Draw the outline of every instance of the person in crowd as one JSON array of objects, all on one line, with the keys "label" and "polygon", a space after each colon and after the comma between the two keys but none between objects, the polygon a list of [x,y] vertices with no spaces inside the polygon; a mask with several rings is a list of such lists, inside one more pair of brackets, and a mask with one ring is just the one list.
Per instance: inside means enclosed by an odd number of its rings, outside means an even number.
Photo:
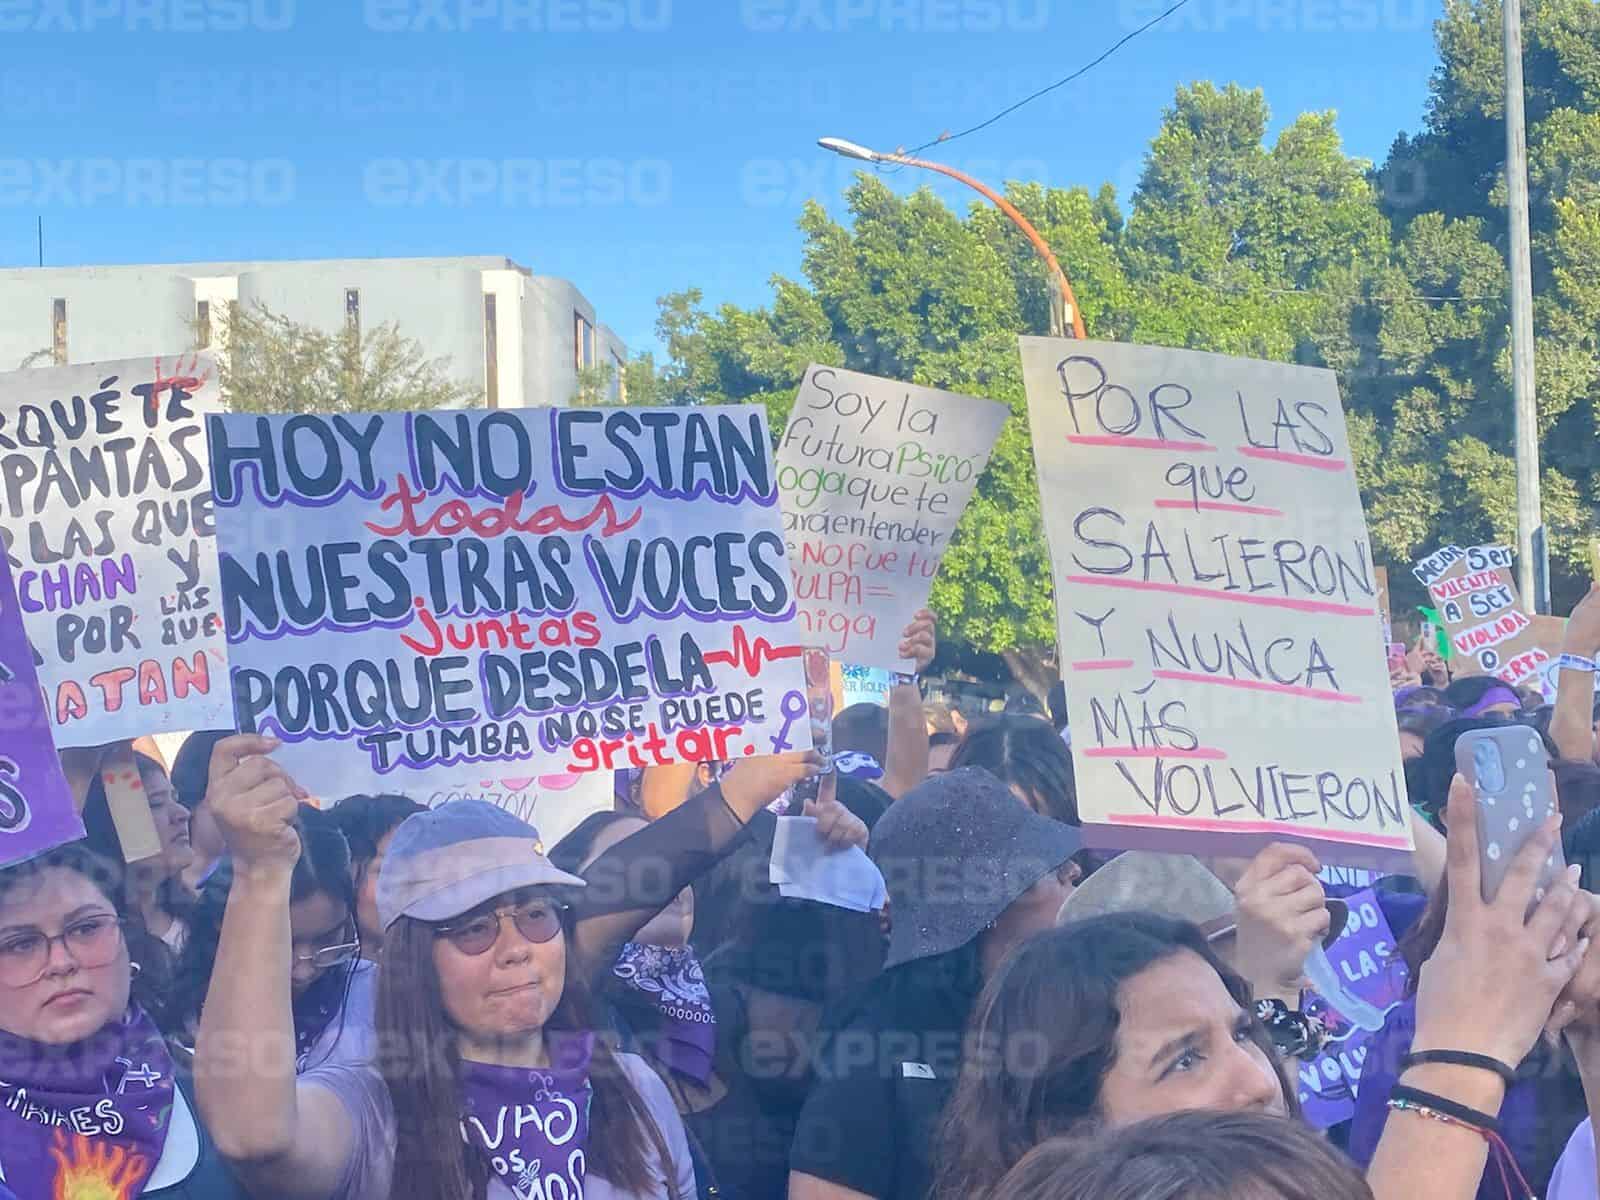
[{"label": "person in crowd", "polygon": [[[188,811],[176,801],[170,779],[160,762],[136,752],[133,757],[141,790],[148,801],[160,848],[157,855],[130,863],[126,882],[135,920],[167,946],[175,959],[187,938],[194,899],[182,876],[195,858],[190,839]],[[86,800],[82,815],[89,843],[101,856],[124,862],[128,860],[109,806],[104,776],[97,773],[88,785]]]},{"label": "person in crowd", "polygon": [[950,768],[952,759],[960,743],[960,738],[952,732],[934,732],[929,739],[929,776],[942,773]]},{"label": "person in crowd", "polygon": [[218,744],[233,735],[232,731],[215,730],[191,733],[173,758],[171,777],[175,798],[188,812],[193,861],[183,873],[184,883],[196,892],[222,859],[225,849],[214,815],[206,800],[213,751]]},{"label": "person in crowd", "polygon": [[1122,913],[1072,922],[1026,942],[989,981],[977,1005],[960,1078],[933,1143],[939,1148],[934,1200],[981,1200],[1030,1149],[1052,1136],[1127,1125],[1148,1117],[1189,1109],[1287,1114],[1298,1111],[1294,1091],[1264,1026],[1256,1018],[1249,984],[1220,961],[1198,926],[1144,913]]},{"label": "person in crowd", "polygon": [[1521,716],[1524,710],[1523,697],[1513,688],[1492,675],[1458,677],[1443,691],[1444,703],[1464,718],[1495,717],[1513,719]]},{"label": "person in crowd", "polygon": [[833,751],[837,754],[859,754],[869,757],[882,768],[882,777],[876,781],[891,798],[903,796],[927,776],[929,743],[919,679],[931,664],[937,651],[936,620],[930,610],[920,609],[903,632],[898,648],[901,658],[913,663],[914,674],[899,677],[889,694],[887,707],[865,702],[852,705],[835,714],[832,724]]},{"label": "person in crowd", "polygon": [[[1434,1014],[1426,1010],[1430,978],[1449,977],[1450,965],[1463,951],[1449,944],[1457,907],[1468,910],[1458,923],[1468,929],[1489,923],[1518,891],[1510,876],[1493,905],[1485,905],[1479,891],[1475,800],[1471,787],[1456,776],[1448,798],[1447,879],[1434,894],[1420,920],[1400,938],[1400,952],[1409,971],[1406,999],[1389,1013],[1383,1028],[1370,1041],[1362,1068],[1348,1150],[1359,1164],[1374,1162],[1387,1131],[1397,1118],[1388,1105],[1396,1083],[1411,1083],[1406,1057],[1417,1049],[1477,1049],[1449,1044],[1425,1028],[1431,1015],[1446,1019],[1436,992]],[[1479,1080],[1474,1078],[1460,1100],[1497,1118],[1509,1154],[1507,1164],[1542,1192],[1568,1135],[1585,1111],[1582,1087],[1575,1067],[1559,1049],[1536,1037],[1544,1023],[1541,1018],[1523,1046],[1515,1033],[1504,1035],[1509,1048],[1491,1056],[1507,1067],[1489,1105]],[[1482,997],[1491,980],[1463,980],[1453,1002],[1463,1010],[1494,1015],[1499,996]],[[1521,1200],[1521,1193],[1495,1170],[1473,1185],[1481,1200]],[[1540,908],[1582,897],[1573,879],[1564,879]],[[1498,977],[1510,969],[1521,939],[1509,934],[1508,963],[1484,968]],[[1545,847],[1536,861],[1541,861],[1555,841],[1553,824],[1528,845]],[[1523,1013],[1512,1026],[1519,1031],[1531,1018]],[[1500,1036],[1491,1029],[1476,1036]],[[1580,940],[1575,931],[1567,945]]]},{"label": "person in crowd", "polygon": [[1372,1190],[1355,1166],[1309,1129],[1257,1113],[1177,1112],[1108,1131],[1090,1139],[1055,1137],[1034,1148],[994,1187],[993,1200],[1241,1200],[1372,1200]]},{"label": "person in crowd", "polygon": [[190,1084],[147,1011],[153,995],[138,962],[153,942],[135,925],[122,885],[123,867],[77,842],[0,871],[0,1081],[0,1194],[20,1200],[61,1200],[82,1197],[140,1197],[147,1200],[242,1200],[243,1194],[225,1167],[197,1114]]},{"label": "person in crowd", "polygon": [[1451,720],[1454,715],[1451,710],[1440,705],[1410,706],[1398,712],[1397,723],[1403,760],[1408,761],[1421,758],[1424,753],[1428,736]]},{"label": "person in crowd", "polygon": [[840,1006],[832,1033],[817,1059],[817,1080],[799,1120],[791,1154],[790,1200],[850,1200],[855,1195],[922,1200],[928,1194],[940,1115],[960,1068],[960,1042],[986,978],[995,975],[1008,952],[1032,934],[1051,927],[1078,874],[1071,859],[1081,845],[1077,829],[1036,813],[986,770],[956,769],[929,780],[894,805],[873,832],[871,852],[888,885],[891,936],[882,974],[852,1004]]},{"label": "person in crowd", "polygon": [[[303,1071],[326,1061],[364,1061],[372,1053],[376,977],[375,964],[364,957],[358,923],[359,904],[347,842],[331,815],[302,802],[294,823],[302,850],[293,867],[289,883],[290,975],[297,1070]],[[194,934],[177,967],[176,1030],[185,1040],[194,1038],[215,966],[224,916],[234,881],[234,866],[225,860],[203,888],[196,908]]]},{"label": "person in crowd", "polygon": [[[695,924],[694,890],[685,888],[634,935],[614,961],[591,984],[624,1048],[639,1054],[661,1077],[688,1129],[701,1196],[780,1197],[786,1181],[788,1144],[793,1128],[772,1117],[745,1065],[758,1056],[767,1030],[751,1030],[749,1008],[730,987],[709,987],[706,973],[688,939]],[[644,822],[625,813],[593,813],[550,851],[551,863],[570,874],[579,875],[601,855],[644,827]],[[811,810],[825,839],[834,846],[867,845],[867,828],[825,792]]]},{"label": "person in crowd", "polygon": [[383,860],[396,829],[407,817],[424,810],[424,806],[403,796],[390,794],[358,794],[342,798],[328,811],[333,824],[343,835],[349,851],[355,886],[355,912],[363,959],[374,960],[381,947],[383,936],[376,909],[376,888]]},{"label": "person in crowd", "polygon": [[1007,714],[975,720],[950,760],[950,769],[980,767],[1010,787],[1017,796],[1037,812],[1070,825],[1080,825],[1073,765],[1070,751],[1048,724],[1032,717]]},{"label": "person in crowd", "polygon": [[[290,881],[301,846],[292,824],[297,786],[269,756],[278,743],[263,737],[213,787],[218,817],[235,864],[212,983],[202,1013],[196,1059],[197,1096],[227,1159],[252,1190],[288,1200],[378,1200],[393,1195],[504,1198],[535,1188],[604,1200],[617,1196],[691,1200],[696,1184],[681,1122],[660,1079],[637,1056],[612,1054],[587,1014],[585,982],[690,881],[726,851],[752,816],[821,767],[814,753],[745,760],[726,779],[601,855],[580,881],[556,869],[539,851],[537,832],[510,814],[484,802],[456,801],[406,819],[394,836],[378,882],[378,908],[386,933],[377,993],[378,1062],[323,1062],[297,1075],[292,1053]],[[224,1049],[250,1034],[256,1051],[245,1063]],[[537,1120],[510,1119],[532,1107]]]}]

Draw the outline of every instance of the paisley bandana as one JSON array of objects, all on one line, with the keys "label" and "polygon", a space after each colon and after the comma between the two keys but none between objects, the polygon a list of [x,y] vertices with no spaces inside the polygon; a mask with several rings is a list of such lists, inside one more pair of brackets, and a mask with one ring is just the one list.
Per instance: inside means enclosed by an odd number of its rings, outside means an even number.
[{"label": "paisley bandana", "polygon": [[548,1039],[551,1066],[537,1069],[501,1067],[467,1061],[462,1062],[462,1137],[482,1157],[493,1176],[503,1180],[519,1200],[583,1200],[592,1089],[589,1074],[594,1041],[591,1033],[569,1035],[551,1034]]},{"label": "paisley bandana", "polygon": [[716,1036],[716,1019],[699,960],[690,947],[666,947],[629,943],[624,946],[612,972],[627,988],[619,1003],[650,1055],[674,1070],[704,1085],[712,1074]]}]

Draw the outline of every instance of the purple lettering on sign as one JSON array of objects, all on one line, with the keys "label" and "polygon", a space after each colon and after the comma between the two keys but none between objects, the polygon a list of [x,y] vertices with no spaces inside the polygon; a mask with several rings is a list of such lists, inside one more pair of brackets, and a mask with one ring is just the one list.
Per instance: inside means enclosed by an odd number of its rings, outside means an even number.
[{"label": "purple lettering on sign", "polygon": [[1298,1092],[1306,1123],[1321,1130],[1352,1118],[1367,1047],[1390,1011],[1403,998],[1408,973],[1397,951],[1395,937],[1371,889],[1348,896],[1349,917],[1344,931],[1325,954],[1338,986],[1307,994],[1306,1009],[1322,1018],[1334,1035],[1323,1052],[1315,1060],[1295,1064]]}]

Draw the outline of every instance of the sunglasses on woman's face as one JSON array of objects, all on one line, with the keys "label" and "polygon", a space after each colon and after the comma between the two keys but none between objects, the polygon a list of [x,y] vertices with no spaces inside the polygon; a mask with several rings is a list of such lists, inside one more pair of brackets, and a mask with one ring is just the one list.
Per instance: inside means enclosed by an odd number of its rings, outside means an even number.
[{"label": "sunglasses on woman's face", "polygon": [[509,917],[520,936],[530,943],[541,944],[549,942],[561,932],[564,906],[541,900],[484,913],[460,923],[436,927],[434,936],[448,939],[456,949],[470,957],[487,953],[498,941],[503,918]]}]

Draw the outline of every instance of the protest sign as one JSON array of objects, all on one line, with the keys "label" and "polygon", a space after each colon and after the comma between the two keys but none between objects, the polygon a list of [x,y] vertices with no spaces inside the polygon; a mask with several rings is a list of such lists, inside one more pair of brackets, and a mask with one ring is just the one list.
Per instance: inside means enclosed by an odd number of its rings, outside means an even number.
[{"label": "protest sign", "polygon": [[1534,684],[1541,666],[1552,657],[1541,645],[1531,617],[1522,609],[1511,570],[1513,554],[1510,548],[1483,546],[1465,549],[1449,545],[1429,555],[1413,568],[1414,577],[1425,586],[1445,625],[1445,633],[1453,650],[1452,671],[1457,676],[1492,674],[1513,685]]},{"label": "protest sign", "polygon": [[0,868],[30,858],[55,846],[84,836],[73,798],[52,742],[49,717],[43,705],[33,656],[19,607],[8,562],[0,554]]},{"label": "protest sign", "polygon": [[840,709],[861,703],[868,703],[887,707],[889,700],[889,694],[895,684],[895,673],[853,664],[846,664],[839,668],[839,688],[836,703]]},{"label": "protest sign", "polygon": [[802,626],[807,639],[849,663],[892,670],[911,669],[897,652],[901,634],[914,613],[926,605],[933,578],[1009,412],[1005,404],[814,364],[804,376],[777,455],[783,519]]},{"label": "protest sign", "polygon": [[592,813],[612,810],[614,806],[613,772],[596,771],[584,774],[569,773],[531,777],[512,777],[498,780],[475,779],[417,794],[415,798],[430,807],[461,799],[483,800],[503,808],[534,826],[547,851]]},{"label": "protest sign", "polygon": [[1409,859],[1409,813],[1377,608],[1376,580],[1335,379],[1330,371],[1153,347],[1023,337],[1021,345],[1045,529],[1051,550],[1080,809],[1088,844],[1239,856],[1274,839],[1309,843],[1327,863],[1380,867]]},{"label": "protest sign", "polygon": [[689,760],[723,760],[809,747],[791,580],[778,518],[777,492],[764,413],[757,407],[560,409],[271,417],[234,414],[211,418],[210,434],[224,603],[238,728],[284,739],[276,757],[306,788],[334,796],[375,786],[424,793],[462,780],[601,771]]},{"label": "protest sign", "polygon": [[59,747],[91,746],[158,731],[220,727],[230,721],[203,420],[219,403],[214,364],[203,355],[139,359],[0,373],[0,537],[8,556]]},{"label": "protest sign", "polygon": [[1322,1019],[1332,1035],[1326,1048],[1313,1060],[1298,1065],[1297,1085],[1304,1118],[1314,1129],[1324,1130],[1353,1116],[1363,1066],[1372,1037],[1382,1028],[1389,1011],[1403,999],[1408,973],[1397,951],[1396,940],[1373,891],[1368,890],[1348,897],[1349,914],[1346,927],[1325,954],[1338,985],[1326,994],[1311,990],[1302,1009]]}]

